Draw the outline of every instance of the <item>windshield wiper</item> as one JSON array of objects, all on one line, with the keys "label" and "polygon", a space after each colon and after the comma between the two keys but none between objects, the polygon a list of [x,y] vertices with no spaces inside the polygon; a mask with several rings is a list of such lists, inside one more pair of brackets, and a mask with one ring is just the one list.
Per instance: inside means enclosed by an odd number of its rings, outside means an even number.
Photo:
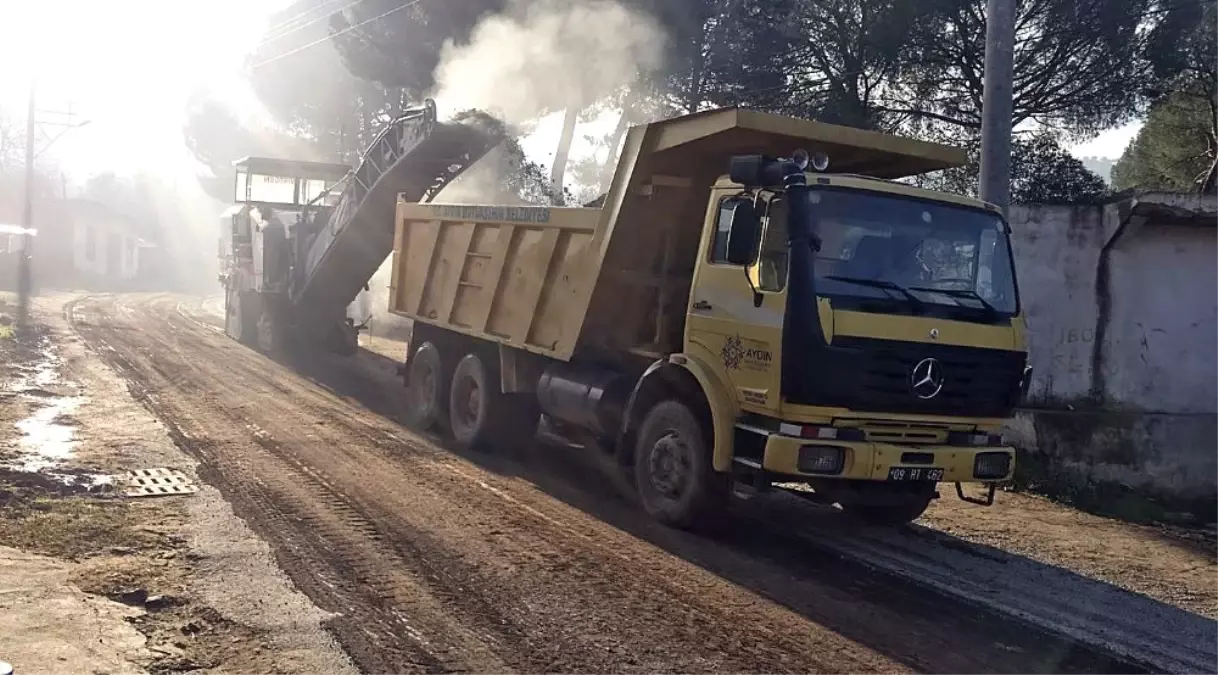
[{"label": "windshield wiper", "polygon": [[[985,310],[990,313],[996,315],[1001,313],[995,307],[981,296],[974,289],[942,289],[926,287],[910,287],[911,290],[940,293],[954,298],[965,297],[973,299],[980,303]],[[963,305],[957,301],[957,304]]]},{"label": "windshield wiper", "polygon": [[854,277],[835,275],[827,275],[822,278],[850,283],[892,291],[898,292],[917,305],[921,306],[927,304],[923,300],[919,298],[908,289],[892,281],[877,279],[871,279]]}]

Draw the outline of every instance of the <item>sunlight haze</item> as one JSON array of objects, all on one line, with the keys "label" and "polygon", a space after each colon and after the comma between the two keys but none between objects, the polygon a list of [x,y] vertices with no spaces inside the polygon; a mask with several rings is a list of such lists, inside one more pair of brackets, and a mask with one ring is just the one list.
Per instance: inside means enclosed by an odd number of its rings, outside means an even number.
[{"label": "sunlight haze", "polygon": [[[25,115],[30,76],[37,74],[39,120],[63,121],[62,112],[72,110],[76,122],[89,121],[87,126],[67,132],[47,154],[56,158],[66,172],[79,177],[109,170],[125,174],[138,169],[162,168],[184,176],[194,176],[194,161],[185,148],[181,132],[184,107],[192,90],[203,85],[232,103],[253,103],[241,71],[246,54],[257,42],[264,29],[267,15],[285,4],[284,0],[218,0],[204,4],[141,0],[114,0],[104,3],[81,0],[54,0],[41,3],[12,1],[7,20],[0,29],[0,55],[8,66],[0,75],[0,106],[7,118],[21,120]],[[52,128],[45,133],[53,138],[59,130]]]},{"label": "sunlight haze", "polygon": [[[243,74],[246,56],[265,34],[268,15],[290,4],[285,0],[218,0],[204,4],[141,0],[114,0],[105,4],[83,0],[57,0],[40,3],[8,1],[10,19],[0,26],[0,55],[8,66],[0,74],[0,113],[13,122],[24,118],[30,77],[37,72],[39,120],[57,122],[69,119],[63,113],[71,111],[74,123],[89,121],[86,126],[66,132],[44,156],[55,158],[63,171],[77,179],[105,171],[129,173],[139,170],[159,170],[188,179],[196,173],[197,164],[185,147],[181,133],[186,103],[192,91],[202,87],[247,116],[261,109]],[[1133,124],[1107,132],[1071,150],[1078,156],[1118,157],[1141,124]],[[537,124],[535,133],[522,141],[528,156],[548,166],[561,126],[561,115],[548,115]],[[591,150],[583,135],[604,133],[613,127],[615,114],[607,114],[578,128],[572,156]],[[58,135],[61,127],[53,127],[41,134],[43,144]]]}]

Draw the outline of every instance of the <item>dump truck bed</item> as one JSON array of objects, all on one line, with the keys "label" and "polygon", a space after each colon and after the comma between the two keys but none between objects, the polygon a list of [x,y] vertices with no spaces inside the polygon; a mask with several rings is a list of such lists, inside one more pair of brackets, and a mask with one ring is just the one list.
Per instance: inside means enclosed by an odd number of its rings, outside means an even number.
[{"label": "dump truck bed", "polygon": [[629,354],[651,357],[679,350],[691,278],[707,212],[710,187],[726,169],[732,154],[787,156],[796,148],[828,153],[832,171],[893,179],[962,164],[966,156],[955,148],[877,133],[733,108],[701,113],[631,128],[627,134],[610,189],[601,208],[420,204],[403,194],[397,204],[390,310],[413,319],[566,361],[582,350],[603,359]]},{"label": "dump truck bed", "polygon": [[395,312],[478,336],[484,336],[546,354],[569,354],[582,322],[582,313],[578,310],[596,276],[588,273],[597,263],[593,242],[602,216],[601,209],[581,208],[511,207],[419,204],[399,201],[391,295]]}]

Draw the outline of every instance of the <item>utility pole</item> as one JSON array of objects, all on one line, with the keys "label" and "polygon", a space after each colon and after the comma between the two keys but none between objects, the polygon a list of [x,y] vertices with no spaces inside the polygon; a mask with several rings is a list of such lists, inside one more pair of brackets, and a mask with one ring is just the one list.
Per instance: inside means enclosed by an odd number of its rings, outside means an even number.
[{"label": "utility pole", "polygon": [[18,297],[17,320],[18,329],[24,331],[28,326],[30,297],[32,290],[32,281],[31,258],[33,249],[32,218],[33,204],[36,121],[36,79],[32,77],[29,92],[27,119],[25,163],[25,177],[23,203],[22,224],[23,229],[21,254],[18,259],[18,278],[17,283]]},{"label": "utility pole", "polygon": [[1014,33],[1016,0],[987,0],[982,122],[982,136],[979,192],[981,199],[999,206],[1005,215],[1010,203],[1010,170],[1013,109],[1013,79]]}]

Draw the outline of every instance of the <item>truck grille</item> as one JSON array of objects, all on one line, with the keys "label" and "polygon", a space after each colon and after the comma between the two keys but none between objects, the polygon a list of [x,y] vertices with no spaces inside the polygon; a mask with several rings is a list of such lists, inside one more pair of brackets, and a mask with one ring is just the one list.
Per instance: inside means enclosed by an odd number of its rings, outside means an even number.
[{"label": "truck grille", "polygon": [[[857,411],[1004,417],[1010,414],[1018,399],[1019,386],[1026,360],[1024,352],[933,344],[911,343],[852,337],[834,338],[832,349],[839,358],[833,369],[837,386],[830,386],[817,392],[824,404],[844,406]],[[934,397],[920,399],[911,386],[911,373],[920,362],[928,358],[936,359],[943,372],[942,387]]]}]

